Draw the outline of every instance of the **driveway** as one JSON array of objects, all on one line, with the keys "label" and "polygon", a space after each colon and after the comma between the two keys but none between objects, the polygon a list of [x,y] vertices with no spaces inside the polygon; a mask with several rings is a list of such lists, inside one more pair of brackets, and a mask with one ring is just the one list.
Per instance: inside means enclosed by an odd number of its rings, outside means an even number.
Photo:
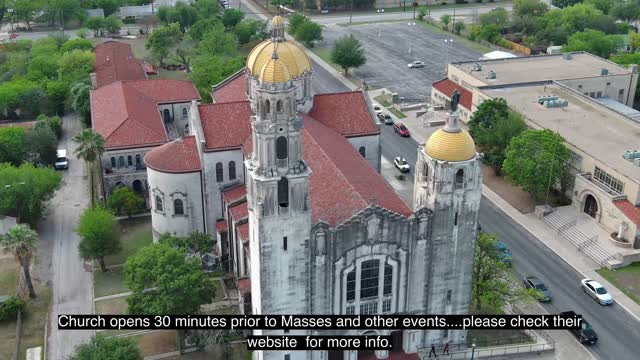
[{"label": "driveway", "polygon": [[65,116],[63,120],[64,134],[59,146],[68,149],[69,169],[64,171],[62,187],[51,202],[47,216],[39,228],[42,242],[46,242],[45,246],[51,250],[49,270],[53,286],[52,306],[50,316],[50,327],[47,351],[49,360],[64,360],[71,354],[76,346],[88,340],[94,331],[57,331],[57,318],[59,314],[92,314],[92,278],[90,273],[79,256],[78,250],[79,238],[74,231],[80,214],[88,205],[88,195],[87,180],[84,163],[76,158],[73,152],[77,146],[70,139],[82,129],[80,118],[75,115]]},{"label": "driveway", "polygon": [[[446,77],[446,64],[457,61],[467,61],[477,59],[482,55],[455,42],[445,42],[449,37],[445,34],[435,33],[424,28],[418,24],[411,26],[404,23],[382,23],[347,26],[333,25],[326,25],[324,32],[324,41],[317,46],[330,50],[336,39],[342,36],[352,34],[362,43],[366,53],[367,63],[360,68],[351,71],[356,77],[365,80],[369,85],[378,88],[384,87],[408,99],[422,99],[430,95],[432,83]],[[416,60],[425,62],[425,67],[416,69],[409,69],[407,64]]]}]

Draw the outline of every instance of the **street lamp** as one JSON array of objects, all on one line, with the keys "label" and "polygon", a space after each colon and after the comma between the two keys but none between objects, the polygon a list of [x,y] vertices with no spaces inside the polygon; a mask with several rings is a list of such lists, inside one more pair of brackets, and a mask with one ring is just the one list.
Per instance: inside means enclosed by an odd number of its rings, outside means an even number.
[{"label": "street lamp", "polygon": [[472,344],[472,351],[471,360],[475,359],[474,358],[476,346],[475,340]]},{"label": "street lamp", "polygon": [[408,23],[410,35],[410,46],[408,52],[410,54],[412,53],[413,41],[414,34],[412,28],[412,27],[416,25],[416,23],[415,22],[412,22]]},{"label": "street lamp", "polygon": [[[449,61],[449,47],[453,45],[454,40],[452,39],[446,39],[444,40],[445,46],[445,59],[446,57],[445,71],[448,67]],[[450,45],[447,44],[452,44]]]},{"label": "street lamp", "polygon": [[353,7],[353,0],[351,0],[350,18],[350,19],[349,23],[351,24],[352,23]]}]

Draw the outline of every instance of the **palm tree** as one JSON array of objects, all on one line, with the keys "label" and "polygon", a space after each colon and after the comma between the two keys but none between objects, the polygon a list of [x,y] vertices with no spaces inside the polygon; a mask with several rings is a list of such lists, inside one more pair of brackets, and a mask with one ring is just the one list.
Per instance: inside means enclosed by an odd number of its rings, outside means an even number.
[{"label": "palm tree", "polygon": [[104,153],[105,149],[104,150],[105,143],[104,138],[99,134],[90,129],[84,129],[73,138],[73,141],[79,144],[75,151],[75,155],[84,160],[87,164],[90,180],[90,186],[91,204],[94,205],[94,193],[93,170],[92,164]]},{"label": "palm tree", "polygon": [[28,225],[24,224],[18,224],[9,229],[9,230],[0,240],[0,245],[6,253],[11,253],[19,263],[23,270],[29,293],[30,298],[35,298],[36,296],[32,282],[29,269],[32,259],[37,248],[37,245],[39,240],[38,235],[34,230],[30,229]]}]

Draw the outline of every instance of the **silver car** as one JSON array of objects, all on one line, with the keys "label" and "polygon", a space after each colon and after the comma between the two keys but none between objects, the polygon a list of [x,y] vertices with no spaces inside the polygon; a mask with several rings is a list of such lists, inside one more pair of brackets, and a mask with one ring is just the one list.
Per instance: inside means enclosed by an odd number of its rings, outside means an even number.
[{"label": "silver car", "polygon": [[609,305],[613,303],[613,298],[601,284],[594,280],[588,279],[582,279],[581,284],[582,290],[590,296],[597,302],[602,305]]},{"label": "silver car", "polygon": [[408,64],[408,67],[411,68],[419,68],[424,67],[424,62],[420,61],[415,61],[413,62]]}]

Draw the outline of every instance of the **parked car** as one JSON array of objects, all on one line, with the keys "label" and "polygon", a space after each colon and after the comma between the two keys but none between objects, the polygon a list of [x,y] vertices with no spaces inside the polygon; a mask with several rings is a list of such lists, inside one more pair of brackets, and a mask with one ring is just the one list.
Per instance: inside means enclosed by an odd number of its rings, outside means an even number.
[{"label": "parked car", "polygon": [[496,248],[498,251],[500,260],[505,264],[509,266],[512,264],[512,256],[511,252],[508,248],[505,243],[500,240],[496,243]]},{"label": "parked car", "polygon": [[376,105],[374,105],[374,113],[375,111],[376,115],[381,114],[383,110],[382,109],[380,106]]},{"label": "parked car", "polygon": [[589,279],[582,279],[581,284],[582,290],[590,296],[597,302],[602,305],[609,305],[613,303],[613,298],[601,284],[596,281]]},{"label": "parked car", "polygon": [[409,131],[402,123],[398,123],[393,126],[393,131],[403,137],[409,137],[410,135]]},{"label": "parked car", "polygon": [[394,123],[392,118],[391,118],[389,114],[383,114],[382,112],[377,114],[378,119],[381,121],[386,125],[391,125]]},{"label": "parked car", "polygon": [[407,162],[406,159],[400,157],[396,157],[394,160],[394,164],[397,169],[401,172],[409,172],[410,170],[410,166]]},{"label": "parked car", "polygon": [[538,300],[542,302],[547,302],[551,301],[551,293],[542,281],[538,278],[534,276],[530,276],[523,279],[523,284],[525,288],[529,289],[533,289],[541,293],[542,297]]},{"label": "parked car", "polygon": [[413,62],[408,64],[408,67],[411,68],[419,68],[424,67],[424,62],[420,61],[415,61]]},{"label": "parked car", "polygon": [[56,153],[56,159],[54,167],[58,170],[63,169],[68,169],[68,160],[66,156],[66,150],[64,149],[58,149]]},{"label": "parked car", "polygon": [[[580,343],[587,344],[595,344],[598,339],[597,333],[593,329],[590,323],[583,318],[582,321],[582,327],[578,329],[570,329],[569,331],[577,338]],[[577,314],[573,311],[567,311],[559,313],[560,315],[567,316],[574,316]]]}]

